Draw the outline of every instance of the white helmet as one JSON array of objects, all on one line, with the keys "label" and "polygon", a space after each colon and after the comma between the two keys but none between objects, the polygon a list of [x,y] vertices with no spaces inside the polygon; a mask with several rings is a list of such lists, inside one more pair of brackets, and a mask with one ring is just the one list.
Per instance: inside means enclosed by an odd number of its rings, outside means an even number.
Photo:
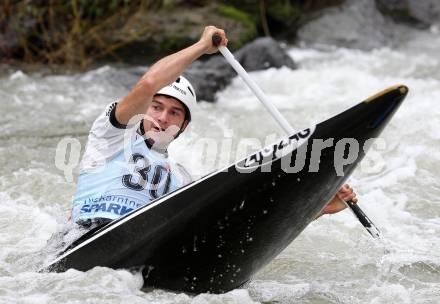
[{"label": "white helmet", "polygon": [[190,82],[183,76],[179,76],[173,83],[159,90],[155,95],[165,95],[176,99],[186,106],[188,112],[187,119],[191,121],[191,114],[195,109],[197,103],[195,91]]}]

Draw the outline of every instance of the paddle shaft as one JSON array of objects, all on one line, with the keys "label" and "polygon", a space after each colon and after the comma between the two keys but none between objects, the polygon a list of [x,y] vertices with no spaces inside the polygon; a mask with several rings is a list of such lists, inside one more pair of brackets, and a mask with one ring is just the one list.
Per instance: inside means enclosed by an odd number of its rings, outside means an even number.
[{"label": "paddle shaft", "polygon": [[357,204],[350,200],[350,201],[345,202],[347,206],[351,209],[353,213],[371,236],[374,238],[379,238],[381,237],[381,233],[380,231],[374,224],[366,215]]},{"label": "paddle shaft", "polygon": [[[272,103],[268,99],[264,92],[259,87],[250,77],[249,75],[235,58],[226,46],[220,45],[221,37],[215,34],[212,38],[213,44],[218,47],[219,50],[226,60],[233,68],[237,73],[241,77],[251,90],[262,103],[288,136],[292,135],[295,131],[290,125],[284,117]],[[351,201],[346,202],[346,205],[350,208],[361,223],[372,237],[377,238],[381,236],[381,234],[379,230],[365,214],[358,205]]]},{"label": "paddle shaft", "polygon": [[[218,48],[219,50],[228,62],[245,82],[251,90],[266,108],[269,112],[279,124],[286,134],[291,135],[296,132],[287,121],[285,118],[278,110],[268,99],[264,92],[260,88],[244,69],[241,65],[235,58],[231,52],[224,46],[219,46]],[[216,46],[220,43],[221,39],[218,35],[213,37],[213,42]],[[220,41],[217,40],[220,38]]]}]

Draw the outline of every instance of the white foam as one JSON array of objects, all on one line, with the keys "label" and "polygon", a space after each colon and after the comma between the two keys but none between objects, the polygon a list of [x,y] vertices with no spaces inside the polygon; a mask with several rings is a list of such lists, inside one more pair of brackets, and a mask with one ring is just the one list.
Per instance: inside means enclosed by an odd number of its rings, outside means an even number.
[{"label": "white foam", "polygon": [[[299,64],[297,71],[284,68],[250,73],[296,129],[301,129],[338,113],[390,85],[401,83],[409,86],[410,93],[382,135],[388,146],[381,154],[386,165],[378,173],[365,173],[358,169],[349,182],[358,190],[361,207],[385,235],[383,242],[374,242],[348,210],[333,216],[325,216],[312,224],[272,263],[263,270],[249,286],[223,295],[200,295],[195,297],[159,290],[143,293],[140,274],[101,268],[84,273],[71,270],[61,274],[46,273],[40,274],[30,271],[45,259],[39,253],[52,233],[61,229],[65,223],[75,185],[64,182],[53,161],[55,147],[62,134],[72,134],[84,142],[89,126],[106,105],[126,93],[127,89],[110,78],[123,79],[128,71],[108,66],[82,74],[50,76],[28,74],[18,71],[0,80],[0,90],[2,121],[0,139],[0,287],[0,302],[84,302],[97,297],[109,302],[192,303],[248,303],[270,301],[289,303],[293,298],[299,302],[391,303],[434,303],[439,296],[440,234],[439,182],[440,178],[440,121],[440,60],[437,54],[440,39],[431,32],[412,37],[401,49],[379,48],[369,52],[333,47],[312,48],[298,47],[290,49],[289,53]],[[263,143],[268,133],[280,138],[282,133],[263,107],[239,78],[235,78],[230,86],[218,94],[218,104],[201,104],[188,131],[184,133],[170,150],[180,162],[193,167],[199,176],[215,169],[190,148],[201,138],[213,139],[220,150],[224,138],[231,138],[232,150],[236,149],[241,138],[256,139]],[[215,151],[207,151],[206,158],[215,157],[214,167],[224,167]],[[227,162],[234,162],[234,153]]]}]

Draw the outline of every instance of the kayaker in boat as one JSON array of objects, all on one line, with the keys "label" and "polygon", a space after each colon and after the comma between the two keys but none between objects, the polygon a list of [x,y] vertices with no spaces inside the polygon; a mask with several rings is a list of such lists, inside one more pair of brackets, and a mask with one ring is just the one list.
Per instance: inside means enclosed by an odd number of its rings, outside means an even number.
[{"label": "kayaker in boat", "polygon": [[[220,45],[227,45],[228,40],[223,30],[212,26],[206,26],[199,41],[178,52],[163,58],[150,67],[130,92],[122,100],[109,104],[93,124],[89,134],[86,149],[82,159],[76,194],[73,201],[72,216],[73,221],[82,226],[90,229],[107,223],[166,194],[191,182],[191,177],[184,167],[171,161],[167,152],[169,144],[183,132],[191,121],[191,115],[196,103],[196,92],[188,80],[181,75],[190,64],[204,54],[214,54],[218,49],[212,44],[212,38],[215,33],[221,37]],[[340,199],[356,201],[356,195],[351,187],[345,185],[328,205],[317,216],[338,212],[344,209],[345,205]]]}]

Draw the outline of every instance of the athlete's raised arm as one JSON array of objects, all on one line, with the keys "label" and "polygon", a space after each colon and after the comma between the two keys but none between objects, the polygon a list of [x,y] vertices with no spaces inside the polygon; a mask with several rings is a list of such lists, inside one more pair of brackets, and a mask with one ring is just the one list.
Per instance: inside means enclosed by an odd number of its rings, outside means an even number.
[{"label": "athlete's raised arm", "polygon": [[212,35],[217,34],[222,37],[221,45],[227,45],[227,39],[224,31],[213,26],[206,26],[199,41],[188,47],[180,51],[163,58],[151,66],[129,93],[118,105],[115,112],[117,121],[122,124],[127,124],[132,117],[138,114],[144,114],[149,106],[154,94],[162,88],[176,80],[178,76],[182,74],[189,64],[204,54],[213,54],[219,49],[212,44]]}]

